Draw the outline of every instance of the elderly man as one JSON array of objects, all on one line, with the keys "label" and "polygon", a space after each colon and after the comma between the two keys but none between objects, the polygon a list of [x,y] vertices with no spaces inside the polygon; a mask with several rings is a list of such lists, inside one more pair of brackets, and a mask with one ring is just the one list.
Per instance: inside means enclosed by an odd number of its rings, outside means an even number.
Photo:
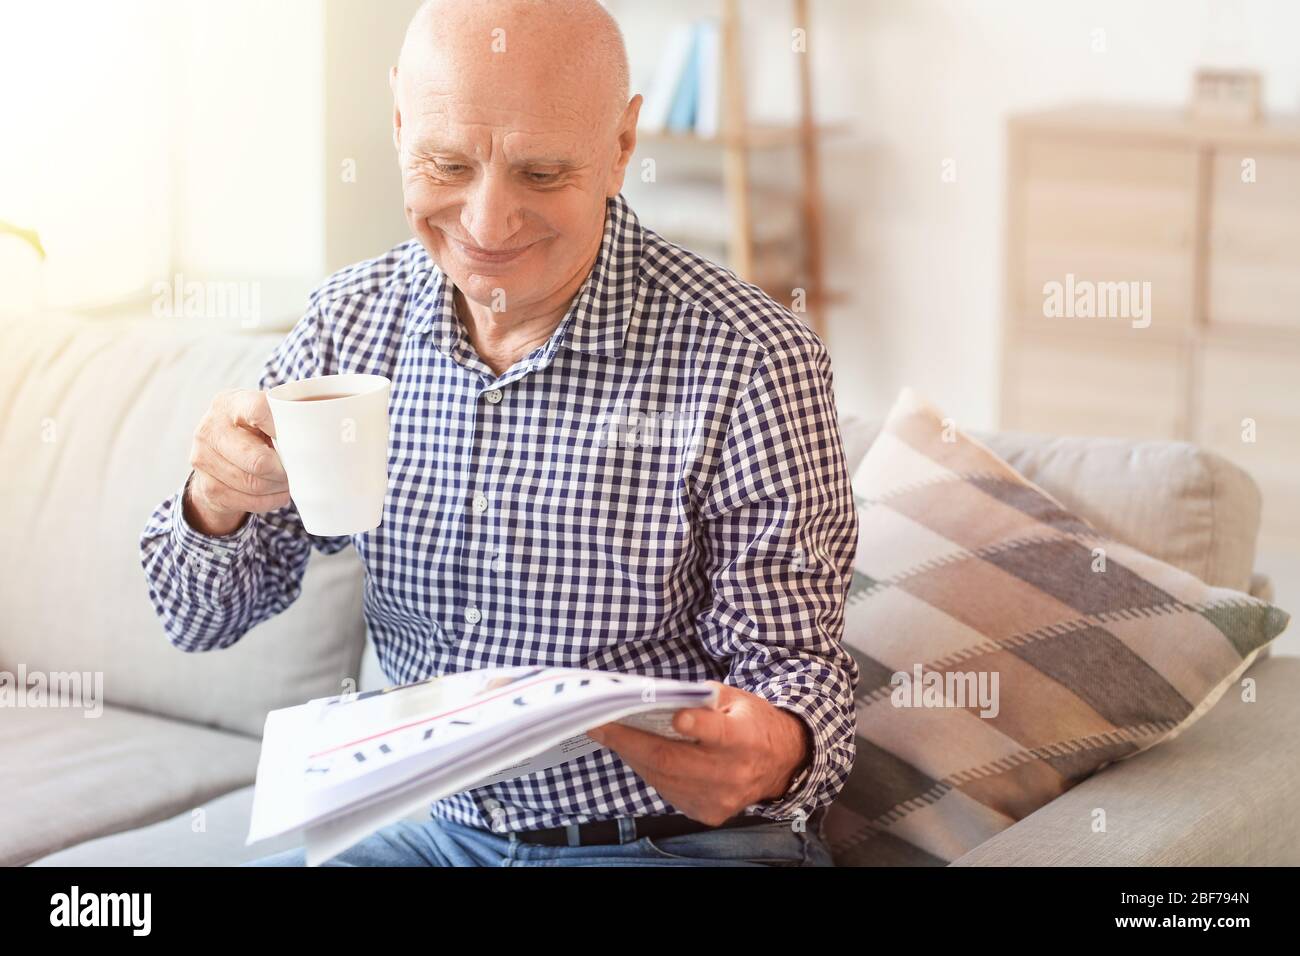
[{"label": "elderly man", "polygon": [[[328,278],[266,367],[260,389],[222,393],[197,427],[186,485],[149,520],[141,545],[153,599],[173,644],[194,651],[225,647],[296,600],[309,554],[355,546],[367,570],[363,610],[383,669],[394,683],[484,666],[570,666],[721,683],[718,706],[678,711],[674,726],[692,741],[673,741],[618,724],[592,728],[600,749],[556,768],[437,800],[428,822],[390,825],[333,860],[340,865],[828,865],[820,821],[853,765],[855,664],[838,642],[857,524],[835,417],[827,352],[794,315],[736,276],[642,228],[620,191],[634,149],[641,96],[629,98],[626,56],[618,27],[595,0],[441,0],[418,10],[391,75],[394,135],[413,240]],[[283,381],[338,372],[378,373],[392,378],[389,488],[381,526],[349,538],[315,538],[304,531],[269,436],[273,429],[264,390]],[[300,865],[299,850],[260,862]]]}]

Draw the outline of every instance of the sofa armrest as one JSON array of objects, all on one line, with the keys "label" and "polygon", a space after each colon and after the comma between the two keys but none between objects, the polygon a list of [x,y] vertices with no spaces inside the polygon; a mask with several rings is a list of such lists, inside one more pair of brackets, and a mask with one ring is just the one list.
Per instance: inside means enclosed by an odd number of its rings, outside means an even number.
[{"label": "sofa armrest", "polygon": [[[1044,865],[1300,865],[1300,814],[1295,811],[1300,788],[1300,749],[1294,736],[1300,723],[1300,657],[1275,656],[1255,662],[1242,678],[1255,678],[1257,700],[1243,703],[1240,687],[1233,688],[1199,721],[1172,740],[1110,766],[955,861],[953,866]],[[1092,832],[1095,809],[1105,810],[1106,833]]]}]

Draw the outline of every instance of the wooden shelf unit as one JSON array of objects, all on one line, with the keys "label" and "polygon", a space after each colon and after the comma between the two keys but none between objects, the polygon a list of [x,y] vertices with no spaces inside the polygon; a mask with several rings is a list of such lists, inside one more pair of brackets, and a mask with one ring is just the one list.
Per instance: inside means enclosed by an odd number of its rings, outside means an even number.
[{"label": "wooden shelf unit", "polygon": [[[799,116],[790,124],[751,123],[746,106],[739,0],[723,0],[721,7],[721,78],[720,135],[703,138],[692,133],[667,130],[638,132],[639,141],[713,149],[718,151],[728,216],[727,253],[730,267],[742,278],[762,287],[775,299],[789,306],[791,291],[772,277],[761,274],[756,267],[753,192],[750,164],[750,151],[789,148],[797,149],[801,183],[798,192],[801,259],[798,276],[791,279],[805,290],[807,311],[802,317],[816,333],[825,337],[825,308],[845,298],[825,288],[823,240],[823,206],[819,162],[819,138],[845,129],[843,124],[818,124],[813,115],[811,79],[807,53],[799,56],[797,73]],[[808,0],[791,0],[793,22],[811,33]]]}]

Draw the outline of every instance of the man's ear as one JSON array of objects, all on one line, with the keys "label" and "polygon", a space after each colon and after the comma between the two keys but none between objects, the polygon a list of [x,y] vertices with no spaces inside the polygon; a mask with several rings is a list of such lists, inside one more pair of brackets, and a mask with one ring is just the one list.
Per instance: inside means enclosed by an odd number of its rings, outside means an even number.
[{"label": "man's ear", "polygon": [[643,97],[637,93],[629,102],[620,121],[617,141],[618,155],[611,171],[611,178],[608,194],[611,198],[621,191],[624,181],[627,167],[631,160],[637,144],[637,125]]},{"label": "man's ear", "polygon": [[393,141],[396,150],[400,153],[401,114],[398,99],[398,89],[397,85],[398,71],[394,65],[390,70],[389,81],[393,97]]}]

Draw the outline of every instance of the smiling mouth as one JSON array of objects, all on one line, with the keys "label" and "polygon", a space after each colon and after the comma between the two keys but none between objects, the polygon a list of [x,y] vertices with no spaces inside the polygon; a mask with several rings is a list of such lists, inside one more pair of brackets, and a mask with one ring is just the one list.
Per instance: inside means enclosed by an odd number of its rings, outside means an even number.
[{"label": "smiling mouth", "polygon": [[520,257],[531,248],[535,243],[507,250],[485,250],[474,247],[453,239],[453,241],[465,257],[478,262],[498,264],[510,262]]}]

